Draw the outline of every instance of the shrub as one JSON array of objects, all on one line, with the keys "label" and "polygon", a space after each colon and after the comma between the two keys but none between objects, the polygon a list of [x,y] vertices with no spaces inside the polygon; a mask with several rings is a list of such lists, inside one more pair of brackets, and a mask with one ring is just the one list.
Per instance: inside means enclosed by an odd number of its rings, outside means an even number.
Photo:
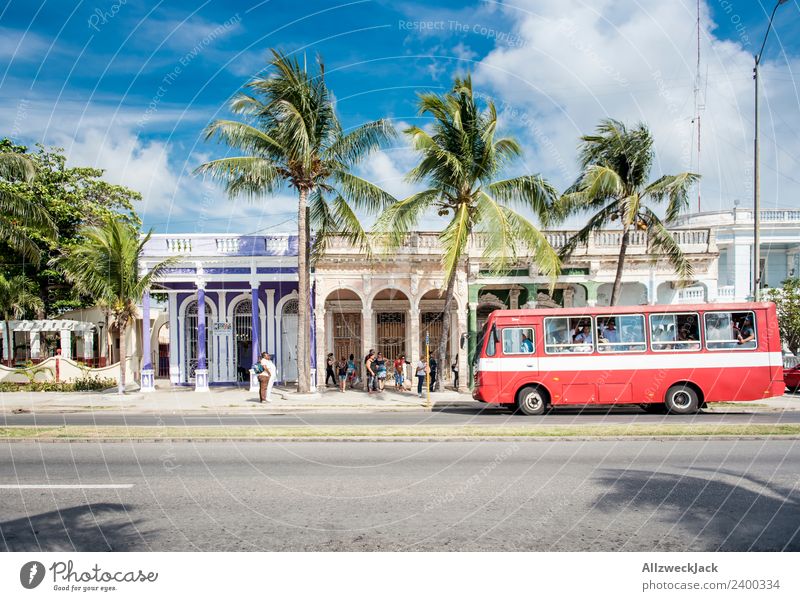
[{"label": "shrub", "polygon": [[116,380],[112,378],[105,378],[85,376],[77,379],[71,382],[32,382],[26,383],[0,382],[0,392],[19,392],[23,391],[38,392],[66,392],[89,391],[99,391],[116,387]]}]

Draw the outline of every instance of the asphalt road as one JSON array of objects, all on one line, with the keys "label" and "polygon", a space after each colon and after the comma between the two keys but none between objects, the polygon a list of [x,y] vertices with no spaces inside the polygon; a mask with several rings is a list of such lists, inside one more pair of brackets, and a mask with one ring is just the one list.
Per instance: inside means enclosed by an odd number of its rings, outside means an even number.
[{"label": "asphalt road", "polygon": [[[660,441],[412,443],[115,443],[13,443],[0,446],[0,546],[9,551],[68,550],[93,551],[120,550],[440,550],[687,551],[800,550],[800,443],[792,440],[704,441]],[[16,488],[19,484],[46,488]]]},{"label": "asphalt road", "polygon": [[491,407],[480,412],[469,408],[442,409],[432,412],[418,411],[331,413],[298,412],[283,414],[266,414],[262,413],[217,415],[177,414],[133,414],[102,412],[86,412],[55,414],[0,414],[0,425],[27,425],[50,426],[54,425],[201,426],[237,426],[256,425],[287,426],[292,425],[319,426],[396,425],[400,426],[419,425],[441,426],[446,425],[515,425],[519,424],[554,425],[675,424],[783,424],[800,423],[800,411],[748,413],[734,409],[727,413],[704,412],[694,415],[684,416],[647,414],[637,408],[589,409],[582,411],[567,408],[544,416],[530,416],[514,415],[510,411]]}]

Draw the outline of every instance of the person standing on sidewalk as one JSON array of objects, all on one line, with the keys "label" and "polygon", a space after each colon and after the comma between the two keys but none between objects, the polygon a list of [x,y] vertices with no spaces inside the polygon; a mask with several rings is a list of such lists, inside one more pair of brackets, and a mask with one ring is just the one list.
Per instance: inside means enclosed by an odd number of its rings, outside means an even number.
[{"label": "person standing on sidewalk", "polygon": [[334,371],[334,353],[328,353],[326,360],[326,378],[325,382],[326,388],[328,385],[328,380],[331,379],[335,387],[337,383],[336,375]]},{"label": "person standing on sidewalk", "polygon": [[453,373],[453,381],[455,390],[457,391],[459,387],[459,364],[458,366],[459,355],[457,354],[453,363],[452,364],[451,369]]},{"label": "person standing on sidewalk", "polygon": [[271,394],[274,383],[277,378],[277,367],[272,360],[270,353],[262,353],[265,357],[266,361],[266,368],[269,372],[269,377],[267,385],[266,394],[266,402],[271,402]]},{"label": "person standing on sidewalk", "polygon": [[365,360],[365,370],[367,378],[367,387],[368,393],[370,393],[377,390],[377,380],[374,368],[375,355],[374,350],[371,349]]},{"label": "person standing on sidewalk", "polygon": [[418,392],[418,397],[422,398],[422,392],[425,381],[426,374],[429,373],[430,368],[428,364],[425,360],[425,356],[423,354],[416,366],[415,372],[418,380],[417,390]]},{"label": "person standing on sidewalk", "polygon": [[272,374],[269,369],[270,363],[271,363],[268,359],[268,354],[264,351],[261,355],[259,362],[262,368],[262,370],[257,376],[259,384],[259,395],[260,403],[265,403],[269,402],[269,393],[271,390],[270,382],[272,378]]}]

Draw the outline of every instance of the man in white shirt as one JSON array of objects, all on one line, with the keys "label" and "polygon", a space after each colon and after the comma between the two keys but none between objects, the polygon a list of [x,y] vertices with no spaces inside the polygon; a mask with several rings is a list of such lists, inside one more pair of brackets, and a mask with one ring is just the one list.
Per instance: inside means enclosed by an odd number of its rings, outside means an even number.
[{"label": "man in white shirt", "polygon": [[266,394],[266,401],[271,403],[271,392],[275,381],[277,376],[277,367],[271,359],[271,355],[269,353],[265,353],[265,368],[269,371],[270,375],[267,383]]}]

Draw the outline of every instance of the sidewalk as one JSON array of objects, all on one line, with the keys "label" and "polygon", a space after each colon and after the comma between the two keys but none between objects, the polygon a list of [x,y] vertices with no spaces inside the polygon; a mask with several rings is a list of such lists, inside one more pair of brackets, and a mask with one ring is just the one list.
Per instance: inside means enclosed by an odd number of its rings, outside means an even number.
[{"label": "sidewalk", "polygon": [[[287,388],[274,388],[272,403],[260,405],[257,393],[251,393],[246,388],[212,387],[209,392],[196,392],[190,387],[158,388],[154,393],[129,392],[121,397],[114,392],[57,393],[29,392],[0,393],[0,413],[29,412],[38,413],[90,412],[97,411],[122,412],[134,414],[201,413],[219,414],[240,413],[335,412],[420,411],[430,410],[424,397],[420,399],[414,392],[400,393],[393,390],[369,394],[365,392],[349,390],[344,393],[335,388],[321,389],[315,393],[301,395]],[[800,394],[787,394],[781,397],[756,401],[751,403],[711,404],[707,410],[717,413],[726,412],[776,412],[800,410]],[[434,408],[453,407],[473,408],[477,411],[487,408],[486,404],[473,401],[469,394],[448,390],[430,394]]]},{"label": "sidewalk", "polygon": [[[259,404],[257,392],[251,393],[246,388],[212,387],[209,392],[196,392],[190,387],[159,388],[154,393],[129,392],[121,397],[115,393],[86,392],[82,393],[60,393],[26,392],[0,393],[0,413],[23,412],[47,413],[104,411],[134,413],[181,413],[200,412],[217,414],[246,412],[277,413],[302,411],[337,412],[426,410],[426,399],[417,397],[416,393],[401,393],[387,390],[381,393],[371,393],[349,390],[344,393],[335,388],[321,389],[316,393],[300,395],[290,389],[274,388],[271,403]],[[437,408],[445,406],[486,407],[483,403],[474,402],[469,394],[449,391],[431,393],[431,401]]]}]

